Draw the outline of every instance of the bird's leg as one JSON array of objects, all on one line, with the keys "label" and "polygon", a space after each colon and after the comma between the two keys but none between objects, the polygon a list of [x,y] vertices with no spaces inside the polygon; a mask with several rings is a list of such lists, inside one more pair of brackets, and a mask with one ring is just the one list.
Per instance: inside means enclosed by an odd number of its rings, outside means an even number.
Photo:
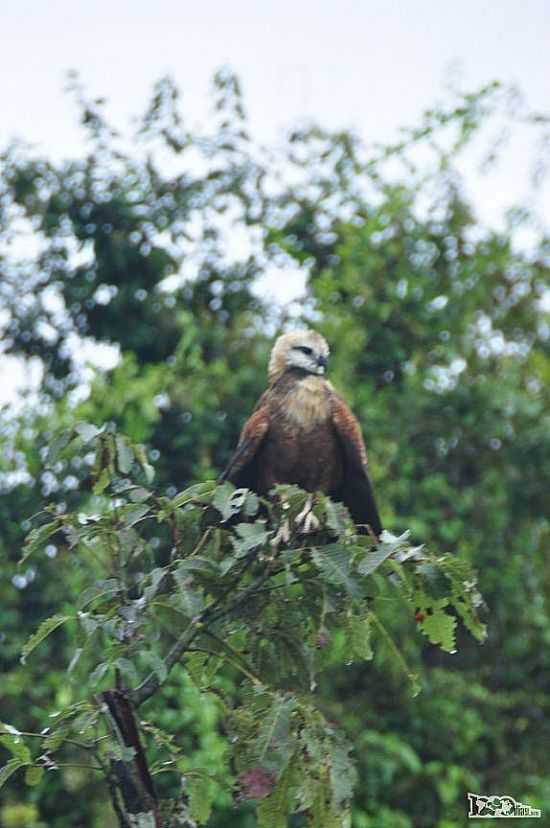
[{"label": "bird's leg", "polygon": [[307,534],[315,531],[319,529],[320,523],[312,511],[313,503],[311,495],[308,495],[303,510],[295,517],[295,524],[303,534]]},{"label": "bird's leg", "polygon": [[282,544],[285,544],[289,542],[291,536],[290,525],[288,517],[285,517],[281,523],[277,532],[275,536],[271,539],[270,543],[272,547],[277,548]]},{"label": "bird's leg", "polygon": [[[291,532],[289,519],[286,515],[281,521],[280,525],[277,532],[270,542],[271,546],[276,549],[282,544],[287,544],[290,540],[291,536]],[[291,506],[283,495],[281,498],[283,512],[287,511]]]}]

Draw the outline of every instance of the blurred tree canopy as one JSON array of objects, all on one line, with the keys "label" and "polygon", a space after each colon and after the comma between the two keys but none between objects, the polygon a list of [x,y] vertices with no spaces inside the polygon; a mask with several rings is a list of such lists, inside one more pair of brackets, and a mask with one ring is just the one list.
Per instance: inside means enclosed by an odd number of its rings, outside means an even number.
[{"label": "blurred tree canopy", "polygon": [[[64,673],[73,643],[66,631],[43,643],[47,659],[11,673],[25,638],[85,580],[81,566],[60,563],[53,543],[38,562],[16,566],[29,517],[49,502],[93,509],[93,495],[81,486],[94,460],[92,455],[43,464],[58,429],[82,420],[114,423],[133,440],[145,443],[166,495],[218,474],[235,444],[241,424],[265,386],[265,365],[274,334],[287,325],[305,322],[323,332],[332,347],[331,380],[346,395],[363,426],[384,523],[394,532],[409,527],[415,541],[473,563],[488,607],[489,637],[482,648],[459,635],[457,654],[442,654],[410,640],[400,616],[389,609],[385,619],[421,677],[424,692],[414,699],[381,650],[370,665],[326,670],[319,685],[325,713],[352,737],[358,780],[352,823],[359,828],[448,828],[464,822],[466,791],[505,794],[549,810],[549,578],[545,555],[550,468],[548,283],[550,240],[522,204],[510,211],[500,231],[480,225],[459,173],[459,159],[496,112],[545,133],[549,122],[494,85],[429,112],[392,147],[365,146],[355,135],[312,127],[295,129],[277,148],[263,149],[251,137],[237,78],[227,71],[215,77],[211,123],[191,132],[182,114],[177,88],[163,79],[132,136],[118,135],[103,116],[102,101],[88,100],[76,78],[72,80],[88,148],[84,156],[55,163],[18,144],[0,155],[0,294],[4,353],[38,364],[42,378],[22,409],[4,412],[2,433],[0,566],[2,719],[33,731],[52,702],[64,706],[76,692]],[[0,810],[2,826],[109,825],[105,791],[84,772],[66,769],[61,780],[16,789]],[[165,728],[178,736],[183,752],[206,764],[222,750],[216,704],[206,705],[181,670],[163,690]],[[265,297],[266,274],[281,283],[305,283],[304,297],[285,308]],[[222,801],[212,814],[211,825],[254,825],[254,817]],[[115,367],[90,369],[99,354],[108,355]],[[532,232],[528,250],[517,242],[526,227]],[[20,711],[23,688],[30,705]]]}]

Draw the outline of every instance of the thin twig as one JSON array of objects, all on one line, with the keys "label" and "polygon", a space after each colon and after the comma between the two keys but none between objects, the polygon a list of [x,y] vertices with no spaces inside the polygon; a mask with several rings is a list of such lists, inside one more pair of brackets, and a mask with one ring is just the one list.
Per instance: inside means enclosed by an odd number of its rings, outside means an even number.
[{"label": "thin twig", "polygon": [[[7,735],[16,738],[22,736],[32,738],[38,738],[44,740],[50,737],[53,734],[49,733],[41,734],[32,732],[20,731],[16,733],[4,730],[0,730],[0,736]],[[62,742],[74,745],[84,750],[94,750],[94,744],[88,744],[69,738],[64,738]]]},{"label": "thin twig", "polygon": [[[255,682],[263,683],[261,677],[254,669],[236,650],[210,630],[206,628],[202,631],[214,641],[224,650],[231,656],[228,659],[236,668],[240,670],[249,678]],[[214,653],[214,655],[221,655],[218,653]]]},{"label": "thin twig", "polygon": [[[237,597],[228,607],[222,607],[217,611],[213,611],[234,587],[235,583],[217,599],[200,613],[187,627],[169,651],[164,660],[164,666],[168,674],[197,636],[205,632],[205,622],[213,623],[232,613],[250,598],[263,584],[271,574],[270,563],[262,573],[245,589]],[[150,698],[158,689],[161,683],[157,672],[151,672],[141,683],[140,685],[129,693],[129,697],[132,703],[137,707]],[[249,561],[241,571],[239,578],[243,575],[248,567]]]}]

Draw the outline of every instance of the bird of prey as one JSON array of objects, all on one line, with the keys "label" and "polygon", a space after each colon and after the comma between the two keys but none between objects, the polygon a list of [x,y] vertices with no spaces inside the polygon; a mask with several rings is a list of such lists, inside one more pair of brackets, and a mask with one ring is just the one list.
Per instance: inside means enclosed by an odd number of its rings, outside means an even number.
[{"label": "bird of prey", "polygon": [[359,424],[346,403],[325,377],[329,354],[328,344],[320,334],[311,330],[301,330],[284,334],[277,339],[272,350],[268,368],[269,384],[242,430],[237,448],[221,478],[265,496],[276,484],[295,484],[309,492],[320,491],[346,506],[356,524],[379,537],[382,527],[367,469],[367,455]]}]

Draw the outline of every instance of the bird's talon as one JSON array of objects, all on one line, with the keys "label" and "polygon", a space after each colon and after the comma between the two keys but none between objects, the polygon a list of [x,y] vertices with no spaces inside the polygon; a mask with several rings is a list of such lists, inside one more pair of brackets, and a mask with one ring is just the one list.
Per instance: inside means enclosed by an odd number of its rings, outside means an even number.
[{"label": "bird's talon", "polygon": [[278,548],[281,544],[285,544],[289,542],[291,535],[289,522],[286,518],[281,524],[274,538],[270,541],[270,545],[274,548]]},{"label": "bird's talon", "polygon": [[295,524],[302,533],[307,534],[311,533],[319,529],[320,523],[316,516],[313,514],[312,507],[312,498],[308,497],[302,511],[295,517]]}]

